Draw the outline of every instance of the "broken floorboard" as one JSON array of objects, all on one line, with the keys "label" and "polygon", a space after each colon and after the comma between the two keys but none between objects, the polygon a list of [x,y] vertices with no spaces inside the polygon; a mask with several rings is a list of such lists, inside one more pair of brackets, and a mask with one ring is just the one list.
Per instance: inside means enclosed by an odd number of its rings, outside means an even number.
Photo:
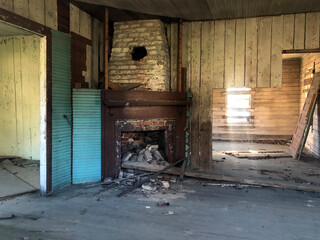
[{"label": "broken floorboard", "polygon": [[[233,182],[244,184],[257,185],[267,187],[273,187],[278,188],[298,190],[305,191],[320,192],[320,181],[316,183],[312,181],[310,182],[304,179],[308,179],[308,180],[316,178],[319,180],[319,176],[316,174],[312,174],[308,175],[308,172],[302,172],[306,175],[304,178],[297,176],[287,176],[286,174],[287,179],[273,179],[271,174],[277,174],[274,171],[266,169],[247,169],[248,173],[252,172],[259,174],[264,177],[253,178],[248,174],[248,178],[243,177],[235,175],[225,175],[220,173],[216,171],[216,167],[212,172],[192,171],[187,169],[184,176],[211,180]],[[122,164],[122,168],[141,170],[145,171],[156,172],[162,169],[162,166],[153,165],[149,164],[142,164],[138,162],[127,162]],[[172,168],[164,172],[166,173],[176,175],[180,175],[180,168]],[[306,171],[306,169],[302,170]]]}]

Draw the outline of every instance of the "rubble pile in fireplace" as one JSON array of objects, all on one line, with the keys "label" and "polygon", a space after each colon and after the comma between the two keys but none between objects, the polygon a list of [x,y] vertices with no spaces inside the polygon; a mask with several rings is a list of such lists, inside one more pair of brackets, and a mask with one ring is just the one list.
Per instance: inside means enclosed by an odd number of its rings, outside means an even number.
[{"label": "rubble pile in fireplace", "polygon": [[129,151],[125,152],[122,157],[122,162],[128,162],[126,161],[133,162],[143,162],[155,165],[160,165],[165,166],[170,164],[164,159],[163,154],[160,153],[159,149],[159,145],[151,145],[149,144],[144,147],[145,146],[141,145],[135,147]]}]

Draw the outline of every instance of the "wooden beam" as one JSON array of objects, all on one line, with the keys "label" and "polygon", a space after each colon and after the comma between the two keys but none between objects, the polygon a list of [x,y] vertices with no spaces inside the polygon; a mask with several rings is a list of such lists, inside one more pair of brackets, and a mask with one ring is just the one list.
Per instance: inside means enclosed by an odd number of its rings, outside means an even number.
[{"label": "wooden beam", "polygon": [[179,92],[182,92],[182,21],[180,18],[179,24],[179,28],[178,51],[178,84],[177,88]]},{"label": "wooden beam", "polygon": [[109,12],[108,8],[105,8],[105,89],[108,90],[109,83],[108,74],[108,61],[109,43]]}]

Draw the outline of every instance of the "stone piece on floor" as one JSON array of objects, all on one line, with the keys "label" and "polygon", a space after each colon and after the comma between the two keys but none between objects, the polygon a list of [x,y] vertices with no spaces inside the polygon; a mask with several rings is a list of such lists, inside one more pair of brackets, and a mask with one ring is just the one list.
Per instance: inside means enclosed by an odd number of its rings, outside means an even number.
[{"label": "stone piece on floor", "polygon": [[85,208],[80,211],[80,215],[83,215],[87,212],[87,208]]},{"label": "stone piece on floor", "polygon": [[170,186],[169,182],[167,181],[160,181],[162,186],[165,188],[169,188]]},{"label": "stone piece on floor", "polygon": [[166,215],[173,215],[175,213],[172,211],[167,211],[163,214]]},{"label": "stone piece on floor", "polygon": [[151,191],[155,191],[156,190],[156,186],[154,186],[150,184],[146,184],[148,183],[142,185],[142,187],[143,190]]}]

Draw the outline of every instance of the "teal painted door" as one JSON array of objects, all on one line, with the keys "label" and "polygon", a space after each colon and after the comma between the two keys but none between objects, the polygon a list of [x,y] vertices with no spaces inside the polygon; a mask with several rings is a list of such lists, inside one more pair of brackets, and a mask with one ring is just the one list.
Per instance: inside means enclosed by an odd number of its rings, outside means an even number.
[{"label": "teal painted door", "polygon": [[71,41],[69,36],[63,33],[52,30],[52,190],[59,189],[69,185],[71,182],[71,122],[71,66]]},{"label": "teal painted door", "polygon": [[73,173],[72,175],[73,183],[95,182],[101,180],[101,90],[93,89],[73,89],[73,166]]}]

